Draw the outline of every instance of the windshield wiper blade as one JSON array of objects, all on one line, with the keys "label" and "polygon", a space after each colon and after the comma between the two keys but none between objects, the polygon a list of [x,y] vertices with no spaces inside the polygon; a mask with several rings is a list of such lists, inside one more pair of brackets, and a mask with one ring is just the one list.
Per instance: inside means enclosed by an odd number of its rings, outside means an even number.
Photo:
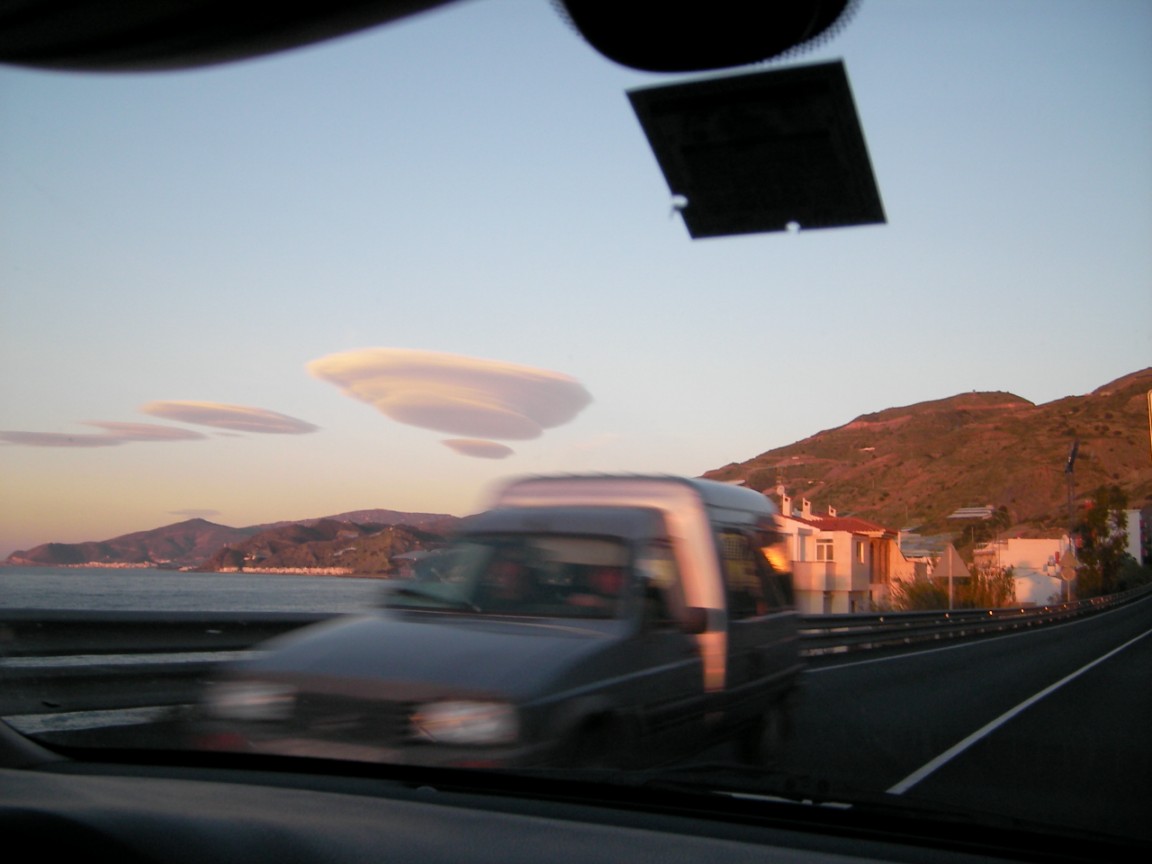
[{"label": "windshield wiper blade", "polygon": [[517,775],[638,788],[659,792],[719,797],[785,801],[790,803],[819,804],[837,807],[848,807],[854,803],[854,796],[839,795],[827,780],[811,776],[793,774],[737,762],[699,762],[657,768],[627,769],[601,767],[553,769],[515,769]]},{"label": "windshield wiper blade", "polygon": [[[845,788],[821,778],[780,772],[734,762],[695,763],[640,770],[582,768],[559,771],[518,769],[505,775],[534,783],[550,781],[570,800],[580,800],[580,796],[604,806],[632,806],[659,810],[682,809],[731,820],[749,820],[763,824],[781,820],[793,827],[804,825],[818,830],[885,841],[897,832],[908,843],[924,837],[928,848],[938,848],[943,837],[959,851],[1018,857],[1023,851],[1029,860],[1059,862],[1110,860],[1147,860],[1148,844],[1138,838],[1111,835],[1012,816],[889,794]],[[1049,850],[1038,850],[1037,841],[1057,840]],[[535,794],[547,797],[548,789],[535,789]]]},{"label": "windshield wiper blade", "polygon": [[668,767],[650,773],[643,785],[647,787],[679,791],[702,792],[753,799],[774,800],[848,807],[854,803],[855,796],[835,795],[831,783],[826,779],[809,775],[795,774],[737,762],[702,762]]}]

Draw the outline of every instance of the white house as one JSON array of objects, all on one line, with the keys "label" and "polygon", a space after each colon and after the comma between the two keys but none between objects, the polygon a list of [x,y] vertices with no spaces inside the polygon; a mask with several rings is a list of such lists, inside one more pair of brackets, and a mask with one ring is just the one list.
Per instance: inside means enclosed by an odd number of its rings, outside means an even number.
[{"label": "white house", "polygon": [[1144,527],[1142,523],[1142,511],[1137,509],[1126,510],[1126,521],[1127,543],[1126,552],[1137,562],[1142,562],[1142,544]]},{"label": "white house", "polygon": [[814,514],[808,499],[801,499],[799,508],[794,507],[791,497],[780,493],[781,529],[786,536],[792,564],[797,606],[801,614],[829,614],[871,611],[886,600],[892,578],[908,579],[912,577],[913,564],[905,559],[899,548],[898,532],[855,517],[839,517],[834,508],[829,507],[826,514]]},{"label": "white house", "polygon": [[1022,606],[1041,605],[1064,597],[1065,585],[1061,575],[1072,560],[1066,560],[1070,548],[1069,539],[1066,535],[1059,538],[1045,539],[1004,538],[995,540],[973,551],[973,561],[976,566],[991,569],[1013,568],[1016,594],[1016,603]]}]

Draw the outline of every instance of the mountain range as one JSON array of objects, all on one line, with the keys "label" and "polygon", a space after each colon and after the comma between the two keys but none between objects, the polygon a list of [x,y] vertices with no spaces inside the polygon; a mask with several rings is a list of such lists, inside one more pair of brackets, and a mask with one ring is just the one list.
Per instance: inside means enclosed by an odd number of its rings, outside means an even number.
[{"label": "mountain range", "polygon": [[356,510],[325,517],[234,528],[195,518],[148,531],[135,532],[105,541],[77,543],[50,543],[10,554],[4,564],[30,566],[155,566],[212,570],[228,570],[240,567],[271,569],[337,568],[359,573],[386,572],[391,555],[441,544],[459,518],[445,514],[411,513],[385,509]]},{"label": "mountain range", "polygon": [[[1121,488],[1134,509],[1152,505],[1152,454],[1150,446],[1152,367],[1123,377],[1082,396],[1071,396],[1038,405],[1008,392],[974,392],[863,415],[841,426],[708,472],[704,476],[810,500],[815,510],[833,506],[840,515],[853,515],[892,528],[911,528],[927,534],[959,529],[948,515],[963,507],[1006,507],[1016,536],[1052,536],[1068,526],[1068,464],[1072,453],[1073,496],[1079,501],[1103,484]],[[392,555],[438,545],[459,519],[455,516],[371,508],[314,519],[234,528],[196,519],[98,542],[46,544],[11,554],[4,564],[57,566],[76,565],[193,567],[207,570],[337,568],[359,573],[385,573]]]},{"label": "mountain range", "polygon": [[761,491],[783,490],[795,499],[808,498],[815,508],[835,507],[840,515],[853,515],[892,528],[913,528],[928,533],[958,528],[947,517],[961,507],[1006,506],[1011,522],[1010,531],[1019,536],[1052,536],[1068,526],[1068,463],[1074,444],[1077,452],[1072,466],[1073,498],[1079,502],[1101,485],[1115,484],[1125,492],[1132,509],[1152,505],[1149,393],[1152,389],[1152,367],[1115,380],[1083,396],[1071,396],[1038,405],[1008,392],[974,392],[863,415],[844,425],[708,472],[705,477],[740,482]]}]

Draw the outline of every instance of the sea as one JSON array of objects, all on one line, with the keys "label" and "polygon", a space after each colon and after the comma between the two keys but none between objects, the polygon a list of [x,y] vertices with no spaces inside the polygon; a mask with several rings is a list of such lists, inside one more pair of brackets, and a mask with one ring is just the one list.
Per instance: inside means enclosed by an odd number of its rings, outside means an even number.
[{"label": "sea", "polygon": [[235,573],[201,573],[145,568],[17,567],[0,567],[0,609],[75,610],[108,611],[281,612],[352,613],[379,605],[385,583],[380,579],[325,576]]}]

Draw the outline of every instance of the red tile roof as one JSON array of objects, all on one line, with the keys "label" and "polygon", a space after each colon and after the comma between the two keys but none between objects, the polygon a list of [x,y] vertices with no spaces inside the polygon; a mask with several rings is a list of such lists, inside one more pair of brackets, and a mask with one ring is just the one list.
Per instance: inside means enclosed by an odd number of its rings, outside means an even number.
[{"label": "red tile roof", "polygon": [[887,535],[896,536],[898,532],[856,517],[835,517],[813,514],[807,518],[795,515],[788,517],[812,526],[824,531],[842,531],[854,534],[873,536],[880,536]]}]

